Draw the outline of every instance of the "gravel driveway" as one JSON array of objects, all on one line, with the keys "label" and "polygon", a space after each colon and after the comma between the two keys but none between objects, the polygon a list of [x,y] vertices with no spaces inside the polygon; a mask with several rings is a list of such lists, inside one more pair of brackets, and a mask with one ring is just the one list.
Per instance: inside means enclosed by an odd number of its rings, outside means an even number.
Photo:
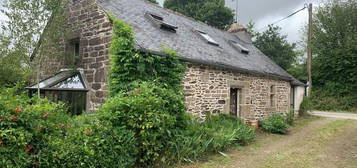
[{"label": "gravel driveway", "polygon": [[309,114],[317,116],[326,117],[335,118],[348,119],[352,119],[357,120],[357,114],[345,113],[339,113],[329,112],[315,111],[311,111],[313,112],[309,112]]},{"label": "gravel driveway", "polygon": [[323,117],[312,119],[315,117],[310,117],[311,119],[301,119],[296,122],[295,126],[291,128],[289,135],[258,134],[257,141],[250,145],[242,147],[238,150],[233,150],[229,152],[224,152],[229,156],[214,156],[205,161],[187,165],[179,168],[357,168],[357,120],[350,120],[335,118],[327,118]]}]

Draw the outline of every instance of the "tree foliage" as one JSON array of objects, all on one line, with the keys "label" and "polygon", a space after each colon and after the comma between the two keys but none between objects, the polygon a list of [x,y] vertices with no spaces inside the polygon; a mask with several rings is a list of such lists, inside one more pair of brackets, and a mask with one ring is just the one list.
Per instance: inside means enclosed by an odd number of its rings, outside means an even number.
[{"label": "tree foliage", "polygon": [[28,72],[34,69],[34,67],[43,65],[40,58],[36,62],[30,62],[30,55],[36,51],[38,58],[50,53],[54,58],[58,52],[53,52],[53,46],[57,46],[61,42],[60,38],[63,38],[69,27],[62,26],[65,21],[65,8],[62,6],[68,1],[64,0],[13,0],[9,1],[6,1],[1,4],[0,10],[7,18],[1,26],[0,37],[0,49],[1,53],[0,62],[8,62],[7,66],[0,69],[1,73],[5,74],[12,71],[12,72],[17,71],[17,78],[3,80],[7,83],[12,83],[18,80],[24,80],[23,72],[19,72],[20,69]]},{"label": "tree foliage", "polygon": [[0,35],[0,83],[0,87],[3,86],[9,87],[14,86],[15,83],[22,80],[22,79],[28,75],[28,67],[24,66],[23,67],[23,62],[25,62],[22,53],[19,52],[22,52],[18,50],[14,50],[10,48],[9,49],[10,40],[6,37]]},{"label": "tree foliage", "polygon": [[332,1],[324,5],[317,8],[313,18],[313,39],[312,43],[313,49],[313,77],[314,87],[318,90],[324,90],[327,96],[341,96],[354,95],[356,98],[357,92],[357,15],[357,2],[353,0],[341,1],[343,0],[335,0],[337,1]]},{"label": "tree foliage", "polygon": [[207,24],[220,29],[224,29],[231,25],[233,23],[234,19],[234,14],[232,10],[226,7],[225,6],[225,1],[223,0],[165,0],[164,5],[165,8],[171,9],[200,21],[207,23]]},{"label": "tree foliage", "polygon": [[277,26],[269,25],[268,29],[262,33],[258,32],[254,33],[255,39],[253,43],[259,49],[285,70],[289,69],[294,62],[298,54],[295,50],[296,45],[295,43],[291,44],[287,41],[287,36],[285,35],[281,35],[280,32],[281,28]]}]

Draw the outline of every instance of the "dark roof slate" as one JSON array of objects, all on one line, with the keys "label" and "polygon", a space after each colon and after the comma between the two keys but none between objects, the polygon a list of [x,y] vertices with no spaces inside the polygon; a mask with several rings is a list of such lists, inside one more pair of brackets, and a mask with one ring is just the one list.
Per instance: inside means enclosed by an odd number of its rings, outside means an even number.
[{"label": "dark roof slate", "polygon": [[[112,13],[119,19],[132,26],[135,34],[136,44],[143,50],[148,51],[161,52],[163,46],[175,50],[182,59],[188,61],[207,64],[224,68],[235,69],[241,71],[276,77],[291,81],[295,85],[302,85],[304,84],[294,78],[265,55],[256,48],[253,44],[245,43],[233,34],[212,27],[188,17],[143,0],[98,0],[98,3],[103,9]],[[179,27],[175,33],[160,29],[155,26],[152,21],[144,15],[148,12],[162,16],[166,22]],[[216,46],[209,44],[199,36],[195,30],[200,30],[210,35],[220,46]],[[229,43],[230,39],[239,43],[250,51],[248,55],[240,52]]]}]

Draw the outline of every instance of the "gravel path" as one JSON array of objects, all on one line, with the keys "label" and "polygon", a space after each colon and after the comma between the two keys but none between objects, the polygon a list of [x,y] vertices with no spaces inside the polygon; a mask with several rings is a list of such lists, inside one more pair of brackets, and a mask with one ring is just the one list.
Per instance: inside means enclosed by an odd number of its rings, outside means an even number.
[{"label": "gravel path", "polygon": [[317,116],[326,117],[335,118],[348,119],[352,119],[357,120],[357,114],[345,113],[337,113],[329,112],[315,111],[311,111],[313,112],[309,112],[309,114]]},{"label": "gravel path", "polygon": [[228,152],[229,157],[223,157],[219,155],[211,158],[207,161],[183,166],[183,168],[357,168],[357,121],[334,118],[319,118],[311,121],[299,123],[291,129],[289,135],[279,135],[263,134],[259,135],[256,142],[246,147]]}]

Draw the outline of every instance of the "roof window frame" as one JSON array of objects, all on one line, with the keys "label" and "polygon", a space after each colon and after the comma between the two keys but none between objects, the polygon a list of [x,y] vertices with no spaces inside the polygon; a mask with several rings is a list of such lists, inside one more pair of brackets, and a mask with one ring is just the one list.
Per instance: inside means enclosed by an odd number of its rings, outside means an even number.
[{"label": "roof window frame", "polygon": [[250,50],[245,47],[237,42],[232,40],[229,40],[229,42],[233,47],[239,51],[244,54],[247,54],[247,56],[250,52]]},{"label": "roof window frame", "polygon": [[194,30],[196,33],[197,34],[204,40],[209,44],[219,47],[220,46],[218,42],[214,39],[207,33],[203,31],[199,30],[195,29],[197,30]]},{"label": "roof window frame", "polygon": [[155,25],[157,27],[160,29],[165,30],[170,32],[175,33],[177,32],[178,26],[176,26],[167,22],[165,22],[163,17],[157,14],[150,12],[146,12],[146,14],[145,14]]}]

